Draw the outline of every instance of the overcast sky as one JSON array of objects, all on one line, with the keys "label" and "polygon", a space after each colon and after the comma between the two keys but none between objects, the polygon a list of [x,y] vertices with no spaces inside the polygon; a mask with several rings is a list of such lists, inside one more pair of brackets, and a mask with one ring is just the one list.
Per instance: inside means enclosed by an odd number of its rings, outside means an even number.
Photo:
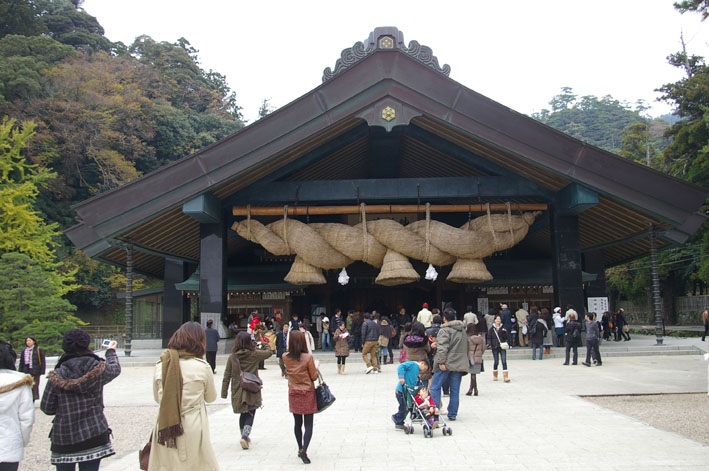
[{"label": "overcast sky", "polygon": [[702,24],[699,13],[679,14],[672,6],[673,0],[560,0],[374,1],[366,2],[312,1],[126,0],[86,0],[82,8],[98,19],[109,39],[129,44],[142,33],[160,41],[173,42],[183,36],[198,50],[202,67],[226,75],[247,120],[254,121],[261,101],[268,97],[275,108],[287,104],[321,84],[323,68],[333,67],[342,50],[366,38],[376,26],[395,26],[403,32],[406,45],[413,39],[432,48],[440,63],[451,65],[451,78],[472,89],[515,110],[527,114],[549,107],[547,102],[564,86],[571,86],[577,95],[608,95],[633,104],[643,98],[652,108],[649,112],[653,117],[670,111],[670,107],[656,100],[658,86],[681,79],[681,71],[667,64],[666,56],[680,49],[680,36],[683,32],[689,53],[709,57],[709,19]]}]

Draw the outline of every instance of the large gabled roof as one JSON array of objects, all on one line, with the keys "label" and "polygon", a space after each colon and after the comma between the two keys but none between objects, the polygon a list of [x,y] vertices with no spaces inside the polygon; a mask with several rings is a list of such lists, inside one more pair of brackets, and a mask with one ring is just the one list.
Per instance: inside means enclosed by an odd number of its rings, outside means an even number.
[{"label": "large gabled roof", "polygon": [[[648,252],[646,233],[649,222],[661,229],[667,243],[684,241],[700,227],[704,217],[697,213],[709,194],[705,188],[693,185],[584,143],[491,100],[447,77],[448,66],[440,67],[430,50],[413,41],[405,48],[402,35],[395,28],[377,28],[366,46],[360,43],[344,51],[333,72],[326,68],[324,83],[298,99],[218,143],[116,189],[75,205],[80,223],[66,232],[73,243],[90,254],[116,264],[125,264],[125,253],[113,242],[129,240],[138,248],[134,263],[139,270],[161,277],[163,258],[169,256],[195,262],[199,260],[199,223],[182,212],[183,203],[208,192],[222,200],[295,162],[308,160],[316,153],[321,157],[302,169],[299,179],[327,178],[335,175],[366,176],[365,161],[373,140],[366,130],[378,125],[389,130],[406,125],[411,131],[402,136],[401,155],[405,165],[399,173],[426,178],[442,171],[448,176],[476,175],[476,169],[450,157],[451,149],[479,156],[555,193],[573,182],[599,192],[599,204],[579,216],[582,250],[605,249],[607,262],[613,264]],[[548,237],[548,229],[528,235],[529,244]],[[228,250],[236,250],[242,242],[230,237]],[[388,122],[381,114],[388,107],[396,116]],[[392,43],[380,44],[380,38],[392,37]]]}]

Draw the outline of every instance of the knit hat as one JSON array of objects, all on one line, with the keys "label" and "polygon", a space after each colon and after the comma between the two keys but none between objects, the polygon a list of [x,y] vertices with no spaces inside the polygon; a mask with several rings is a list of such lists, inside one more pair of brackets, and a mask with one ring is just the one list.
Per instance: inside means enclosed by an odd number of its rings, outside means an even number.
[{"label": "knit hat", "polygon": [[81,329],[71,329],[65,333],[62,343],[62,349],[67,353],[74,353],[87,351],[90,343],[90,335]]},{"label": "knit hat", "polygon": [[562,311],[560,307],[555,307],[554,310],[554,312],[562,313],[560,312]]},{"label": "knit hat", "polygon": [[422,307],[424,308],[428,308],[428,306],[429,308],[428,303],[423,303]]}]

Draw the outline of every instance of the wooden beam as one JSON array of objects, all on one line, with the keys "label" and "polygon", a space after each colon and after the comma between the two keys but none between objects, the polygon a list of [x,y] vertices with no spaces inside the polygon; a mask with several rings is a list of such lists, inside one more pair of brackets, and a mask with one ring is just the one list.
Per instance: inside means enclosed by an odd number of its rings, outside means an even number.
[{"label": "wooden beam", "polygon": [[[362,206],[287,206],[288,216],[309,215],[359,214]],[[426,205],[408,204],[410,205],[368,205],[364,207],[367,214],[412,213],[426,212]],[[271,207],[258,207],[234,206],[231,213],[235,216],[276,216],[283,215],[285,206]],[[486,204],[453,204],[451,205],[431,205],[429,210],[433,213],[471,212],[480,213],[486,213]],[[543,211],[547,209],[547,204],[511,204],[512,212],[527,211]],[[507,204],[490,204],[490,210],[497,212],[507,212]]]},{"label": "wooden beam", "polygon": [[530,198],[550,202],[555,194],[519,176],[510,177],[494,176],[475,176],[471,177],[392,178],[382,179],[314,180],[308,181],[260,182],[236,193],[222,204],[226,206],[249,204],[256,205],[303,204],[322,203],[326,204],[395,201],[399,202],[412,201],[438,201],[483,198],[492,198],[508,200],[519,198]]}]

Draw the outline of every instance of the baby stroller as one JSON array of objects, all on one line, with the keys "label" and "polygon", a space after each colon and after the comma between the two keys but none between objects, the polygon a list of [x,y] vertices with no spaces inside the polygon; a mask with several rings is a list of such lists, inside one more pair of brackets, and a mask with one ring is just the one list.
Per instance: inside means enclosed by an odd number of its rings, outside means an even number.
[{"label": "baby stroller", "polygon": [[[423,429],[423,434],[425,438],[432,438],[433,434],[433,429],[421,410],[417,406],[413,397],[419,392],[419,389],[424,385],[421,383],[415,386],[405,385],[403,389],[406,403],[408,411],[407,415],[408,419],[404,426],[404,432],[407,434],[414,434],[414,424],[421,424]],[[452,435],[452,429],[444,422],[443,418],[439,416],[438,421],[438,425],[441,429],[443,436]]]}]

